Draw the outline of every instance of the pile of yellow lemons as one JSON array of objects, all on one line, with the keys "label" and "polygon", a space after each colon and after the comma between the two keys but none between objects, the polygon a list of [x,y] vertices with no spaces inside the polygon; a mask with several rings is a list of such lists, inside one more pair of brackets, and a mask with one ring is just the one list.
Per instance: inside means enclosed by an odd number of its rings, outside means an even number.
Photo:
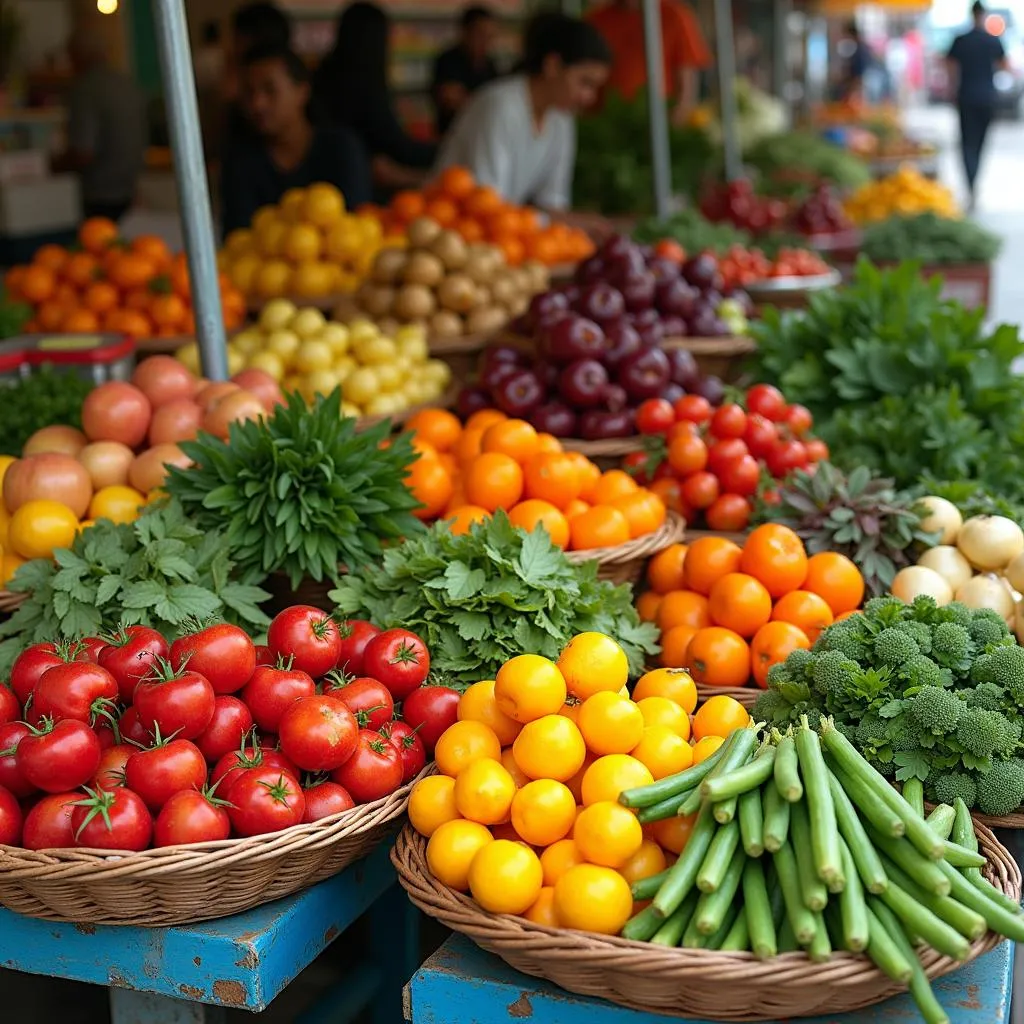
[{"label": "pile of yellow lemons", "polygon": [[906,163],[893,174],[860,187],[849,198],[844,205],[845,212],[855,224],[865,224],[888,219],[894,216],[912,216],[928,212],[949,218],[958,218],[961,214],[952,193],[940,183],[925,176],[912,165]]}]

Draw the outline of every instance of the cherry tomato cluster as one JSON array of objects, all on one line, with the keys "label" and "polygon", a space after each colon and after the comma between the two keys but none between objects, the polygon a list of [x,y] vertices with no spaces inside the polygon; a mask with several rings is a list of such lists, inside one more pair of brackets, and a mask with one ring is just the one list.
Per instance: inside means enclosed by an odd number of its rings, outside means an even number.
[{"label": "cherry tomato cluster", "polygon": [[459,696],[453,689],[425,685],[430,669],[429,651],[419,635],[403,629],[382,630],[361,619],[338,623],[316,607],[297,605],[278,613],[268,629],[267,645],[256,645],[241,628],[223,623],[204,626],[169,643],[156,629],[132,625],[103,638],[31,645],[14,662],[8,685],[0,685],[0,843],[36,850],[74,847],[128,851],[264,834],[323,818],[384,797],[414,778],[423,768],[439,736],[456,720]]},{"label": "cherry tomato cluster", "polygon": [[770,259],[759,249],[734,245],[718,258],[719,271],[727,288],[743,287],[755,282],[771,278],[816,276],[828,273],[831,269],[827,263],[811,250],[798,248],[780,248],[774,260]]},{"label": "cherry tomato cluster", "polygon": [[625,457],[626,468],[656,492],[669,508],[680,513],[692,525],[704,524],[711,530],[734,532],[746,529],[756,501],[778,502],[774,482],[828,458],[826,443],[809,435],[813,424],[811,413],[802,405],[788,404],[780,390],[768,384],[756,384],[747,390],[742,401],[728,401],[716,409],[698,395],[684,395],[673,404],[657,398],[644,403],[637,411],[637,428],[652,439],[646,450]]}]

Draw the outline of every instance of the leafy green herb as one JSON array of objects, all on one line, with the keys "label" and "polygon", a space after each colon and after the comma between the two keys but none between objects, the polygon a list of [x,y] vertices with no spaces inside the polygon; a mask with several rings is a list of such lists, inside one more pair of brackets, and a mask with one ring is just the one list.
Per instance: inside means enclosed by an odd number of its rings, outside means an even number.
[{"label": "leafy green herb", "polygon": [[868,226],[865,230],[861,248],[864,255],[876,262],[895,262],[903,260],[916,260],[926,266],[949,264],[988,263],[995,259],[1002,246],[1001,238],[972,221],[942,217],[931,211],[911,217],[894,217]]},{"label": "leafy green herb", "polygon": [[341,416],[341,392],[336,389],[328,398],[318,395],[312,408],[295,393],[267,419],[231,424],[229,443],[202,433],[196,441],[180,444],[195,465],[185,470],[172,469],[165,486],[202,530],[223,527],[230,553],[249,582],[259,581],[273,571],[285,572],[294,587],[305,577],[336,580],[341,566],[357,567],[380,557],[384,542],[415,534],[423,528],[411,511],[418,506],[404,481],[415,455],[409,434],[391,438],[388,447],[380,447],[391,432],[387,421],[361,433],[355,430],[355,420]]},{"label": "leafy green herb", "polygon": [[719,253],[724,252],[734,245],[749,246],[752,242],[752,235],[727,223],[716,224],[708,220],[697,209],[687,208],[664,220],[653,217],[639,223],[633,235],[641,243],[653,243],[666,238],[675,240],[689,253],[696,253],[708,250]]},{"label": "leafy green herb", "polygon": [[255,634],[270,622],[258,606],[270,596],[264,589],[237,581],[222,530],[203,530],[188,520],[177,501],[170,500],[148,507],[133,524],[116,524],[102,519],[79,534],[70,548],[56,551],[55,560],[31,560],[17,570],[7,589],[28,594],[27,599],[0,628],[0,673],[6,673],[16,656],[29,643],[60,638],[73,638],[116,629],[120,625],[145,624],[153,627],[172,639],[190,619],[218,616]]},{"label": "leafy green herb", "polygon": [[744,162],[763,176],[763,185],[767,191],[795,194],[808,191],[821,182],[833,184],[842,188],[856,188],[871,181],[870,168],[861,158],[811,132],[795,131],[774,135],[761,140],[744,152]]},{"label": "leafy green herb", "polygon": [[60,424],[78,428],[81,424],[80,414],[83,401],[94,384],[74,374],[59,373],[44,365],[29,377],[10,386],[0,388],[0,454],[20,456],[25,443],[35,431],[51,424]]},{"label": "leafy green herb", "polygon": [[445,524],[436,524],[423,535],[384,552],[383,565],[366,565],[342,578],[330,596],[345,617],[366,617],[383,627],[403,626],[420,634],[430,647],[432,666],[438,680],[462,689],[481,679],[491,678],[506,660],[524,652],[555,658],[576,633],[593,630],[612,636],[625,648],[633,674],[641,672],[647,655],[657,652],[655,627],[639,621],[628,588],[597,580],[595,563],[572,564],[540,528],[528,534],[512,525],[501,511],[490,520],[473,526],[467,534],[453,535]]},{"label": "leafy green herb", "polygon": [[0,291],[0,340],[12,337],[22,332],[25,326],[32,317],[32,309],[26,304],[9,299],[1,288]]}]

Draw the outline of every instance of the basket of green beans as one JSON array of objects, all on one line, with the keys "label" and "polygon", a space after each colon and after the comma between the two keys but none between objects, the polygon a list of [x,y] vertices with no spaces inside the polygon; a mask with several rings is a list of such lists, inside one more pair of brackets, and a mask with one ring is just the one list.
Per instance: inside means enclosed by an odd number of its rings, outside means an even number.
[{"label": "basket of green beans", "polygon": [[929,982],[996,947],[1005,938],[1024,942],[1020,870],[990,830],[973,820],[965,804],[935,806],[926,817],[922,791],[912,783],[900,794],[872,767],[829,719],[813,730],[805,721],[785,734],[753,725],[733,732],[713,757],[680,773],[619,795],[619,803],[634,809],[642,823],[691,815],[692,831],[677,860],[664,871],[632,883],[636,912],[617,937],[544,927],[523,918],[485,913],[471,898],[434,880],[425,861],[425,840],[407,826],[391,855],[402,883],[417,906],[523,972],[549,980],[569,990],[644,1011],[719,1020],[752,1021],[844,1012],[864,1008],[908,989],[925,1024],[941,1024],[948,1019]]}]

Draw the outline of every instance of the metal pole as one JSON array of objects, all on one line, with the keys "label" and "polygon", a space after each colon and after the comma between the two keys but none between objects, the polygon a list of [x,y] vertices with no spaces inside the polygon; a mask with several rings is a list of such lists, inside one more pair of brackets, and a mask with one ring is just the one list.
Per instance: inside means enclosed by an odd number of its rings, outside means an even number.
[{"label": "metal pole", "polygon": [[731,0],[714,0],[716,55],[719,77],[719,87],[726,179],[732,181],[742,177],[742,159],[737,132],[737,111],[734,87],[736,73]]},{"label": "metal pole", "polygon": [[785,100],[790,77],[789,60],[789,18],[792,8],[791,0],[775,0],[772,7],[773,23],[773,91],[776,97]]},{"label": "metal pole", "polygon": [[650,136],[655,215],[660,219],[666,219],[670,215],[671,195],[671,172],[667,107],[664,101],[665,94],[663,49],[659,0],[642,0],[649,109]]},{"label": "metal pole", "polygon": [[219,288],[211,209],[186,19],[183,0],[152,0],[155,32],[162,77],[172,152],[183,226],[201,366],[205,376],[212,380],[225,380],[228,376],[226,342]]}]

